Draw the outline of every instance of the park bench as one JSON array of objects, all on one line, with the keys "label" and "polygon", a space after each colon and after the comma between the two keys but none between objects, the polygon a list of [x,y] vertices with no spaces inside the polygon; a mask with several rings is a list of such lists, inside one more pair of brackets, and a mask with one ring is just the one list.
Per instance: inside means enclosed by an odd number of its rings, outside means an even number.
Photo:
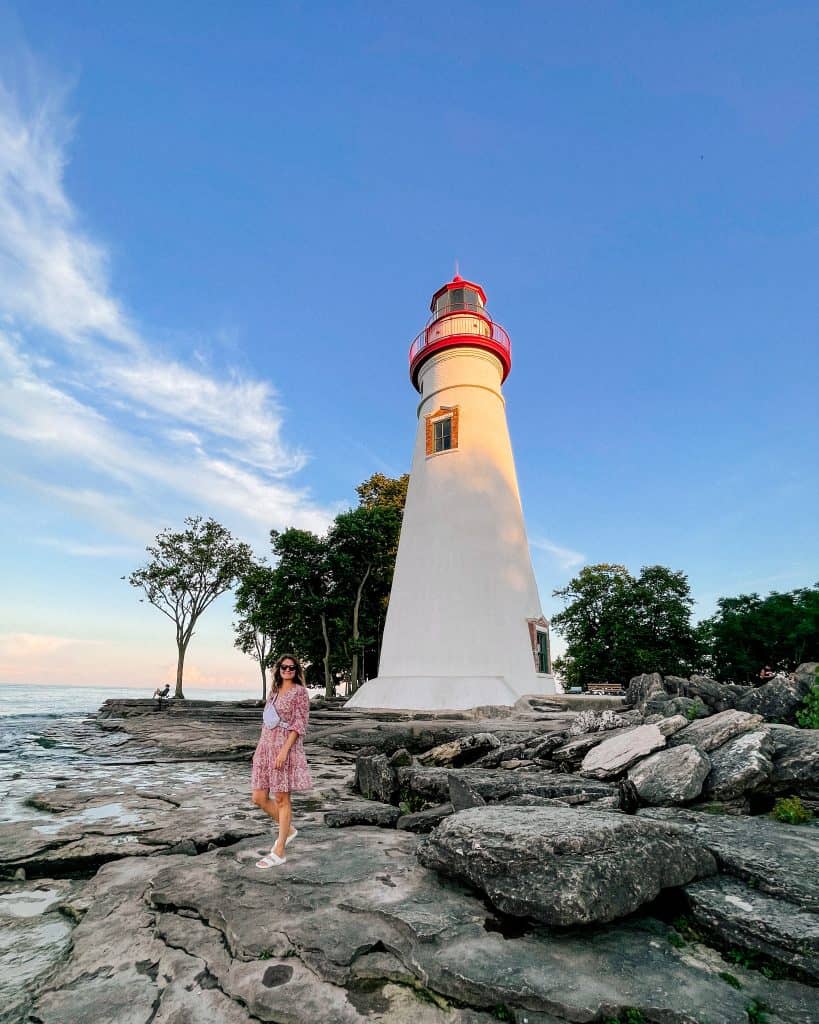
[{"label": "park bench", "polygon": [[625,692],[619,683],[595,683],[589,685],[587,692],[590,694],[599,695],[623,696]]}]

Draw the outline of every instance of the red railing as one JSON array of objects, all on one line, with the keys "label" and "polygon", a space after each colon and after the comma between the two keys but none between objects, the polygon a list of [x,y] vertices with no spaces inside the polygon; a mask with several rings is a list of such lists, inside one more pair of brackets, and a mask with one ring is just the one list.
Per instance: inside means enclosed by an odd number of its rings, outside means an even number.
[{"label": "red railing", "polygon": [[[413,339],[409,351],[409,361],[411,366],[422,351],[429,346],[452,338],[475,337],[476,341],[491,342],[501,347],[511,356],[511,341],[505,329],[498,324],[483,317],[475,317],[475,327],[471,330],[469,324],[459,325],[457,329],[445,334],[440,329],[449,318],[467,319],[469,313],[447,311],[446,315],[435,319]],[[439,327],[439,331],[434,330]]]}]

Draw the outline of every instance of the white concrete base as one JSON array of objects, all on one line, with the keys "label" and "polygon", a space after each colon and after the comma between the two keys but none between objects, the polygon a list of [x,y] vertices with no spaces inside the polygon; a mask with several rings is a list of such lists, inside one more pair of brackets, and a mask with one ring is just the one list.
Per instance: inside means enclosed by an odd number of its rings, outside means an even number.
[{"label": "white concrete base", "polygon": [[443,711],[468,710],[479,707],[496,706],[513,706],[523,695],[544,696],[556,693],[554,676],[538,673],[534,692],[529,680],[519,692],[502,676],[472,676],[454,677],[434,676],[408,677],[381,677],[367,681],[344,705],[349,708]]}]

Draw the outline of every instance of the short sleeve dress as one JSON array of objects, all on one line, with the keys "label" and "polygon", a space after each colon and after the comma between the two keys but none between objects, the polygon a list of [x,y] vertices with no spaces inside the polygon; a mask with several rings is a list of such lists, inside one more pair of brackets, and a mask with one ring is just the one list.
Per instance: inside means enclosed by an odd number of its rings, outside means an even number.
[{"label": "short sleeve dress", "polygon": [[[313,785],[304,750],[303,741],[306,732],[309,715],[309,698],[305,687],[297,684],[284,693],[273,690],[267,704],[273,703],[280,717],[280,722],[273,730],[264,725],[253,759],[252,768],[252,789],[270,792],[288,792],[310,790]],[[280,769],[275,768],[274,761],[292,731],[297,732],[297,738],[289,752],[284,766]]]}]

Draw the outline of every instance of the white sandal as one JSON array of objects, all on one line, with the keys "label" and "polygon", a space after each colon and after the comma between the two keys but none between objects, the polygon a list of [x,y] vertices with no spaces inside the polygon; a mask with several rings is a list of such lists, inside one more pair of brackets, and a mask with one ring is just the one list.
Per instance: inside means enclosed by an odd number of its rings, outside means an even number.
[{"label": "white sandal", "polygon": [[267,869],[272,867],[281,865],[286,863],[286,857],[280,857],[271,850],[268,854],[256,862],[256,867],[262,869]]},{"label": "white sandal", "polygon": [[[294,840],[298,834],[298,830],[293,829],[286,839],[284,843],[285,849],[293,839]],[[271,849],[271,853],[275,852],[275,842]]]}]

